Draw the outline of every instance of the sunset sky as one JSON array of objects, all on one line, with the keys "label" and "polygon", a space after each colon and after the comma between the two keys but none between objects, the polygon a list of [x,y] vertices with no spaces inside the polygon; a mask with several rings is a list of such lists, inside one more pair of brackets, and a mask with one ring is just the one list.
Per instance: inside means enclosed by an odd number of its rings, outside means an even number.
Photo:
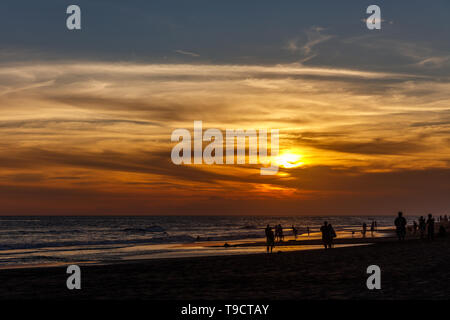
[{"label": "sunset sky", "polygon": [[[0,9],[0,214],[78,214],[82,215],[135,214],[261,214],[265,215],[392,214],[401,209],[408,214],[450,213],[450,2],[435,0],[432,6],[423,1],[377,1],[382,11],[382,30],[368,30],[364,22],[368,1],[273,1],[58,1],[22,1],[2,0]],[[204,129],[280,129],[280,174],[261,177],[258,165],[174,165],[171,161],[171,132],[179,127],[193,130],[194,120],[202,120]],[[65,25],[67,5],[77,3],[82,9],[82,31],[68,31]]]}]

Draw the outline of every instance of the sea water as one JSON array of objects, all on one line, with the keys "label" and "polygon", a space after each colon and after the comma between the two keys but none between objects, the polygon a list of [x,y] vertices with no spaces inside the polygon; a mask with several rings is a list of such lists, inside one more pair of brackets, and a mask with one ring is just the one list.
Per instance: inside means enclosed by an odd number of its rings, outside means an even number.
[{"label": "sea water", "polygon": [[[325,220],[332,223],[339,236],[344,235],[350,236],[351,231],[355,231],[354,236],[360,237],[361,223],[365,222],[370,230],[371,221],[376,220],[379,230],[392,226],[395,217],[379,216],[264,217],[248,216],[148,216],[66,217],[58,216],[52,217],[30,216],[28,217],[0,217],[0,267],[12,267],[67,264],[74,263],[112,263],[125,260],[195,256],[236,254],[264,252],[265,247],[239,247],[223,248],[224,243],[233,244],[247,242],[262,241],[264,237],[264,228],[268,225],[282,224],[287,239],[292,239],[292,224],[297,228],[301,239],[306,239],[306,228],[310,227],[310,239],[321,237],[318,230]],[[296,247],[296,249],[314,249],[321,246]]]}]

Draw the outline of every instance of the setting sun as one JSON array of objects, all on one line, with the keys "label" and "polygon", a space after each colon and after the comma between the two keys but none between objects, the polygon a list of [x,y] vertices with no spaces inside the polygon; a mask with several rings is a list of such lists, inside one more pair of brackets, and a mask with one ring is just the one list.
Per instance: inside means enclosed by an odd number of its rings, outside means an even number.
[{"label": "setting sun", "polygon": [[275,161],[280,167],[287,168],[293,168],[298,167],[303,165],[304,163],[305,162],[301,161],[303,157],[302,155],[290,152],[280,154]]}]

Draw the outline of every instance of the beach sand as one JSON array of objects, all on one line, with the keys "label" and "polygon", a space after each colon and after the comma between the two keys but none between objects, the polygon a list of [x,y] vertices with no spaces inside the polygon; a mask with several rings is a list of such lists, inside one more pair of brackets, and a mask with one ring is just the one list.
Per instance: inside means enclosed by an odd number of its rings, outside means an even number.
[{"label": "beach sand", "polygon": [[[229,299],[255,299],[282,300],[305,299],[448,299],[450,295],[450,237],[430,241],[413,239],[400,242],[391,239],[383,239],[372,245],[338,248],[330,250],[318,250],[277,253],[276,247],[273,254],[258,254],[230,256],[145,260],[108,265],[94,265],[82,266],[82,289],[69,291],[66,287],[66,267],[53,267],[5,270],[0,270],[0,299],[45,299],[49,298],[66,299],[161,299],[165,300],[206,299],[210,300]],[[381,268],[381,290],[368,290],[366,286],[366,267],[375,264]]]}]

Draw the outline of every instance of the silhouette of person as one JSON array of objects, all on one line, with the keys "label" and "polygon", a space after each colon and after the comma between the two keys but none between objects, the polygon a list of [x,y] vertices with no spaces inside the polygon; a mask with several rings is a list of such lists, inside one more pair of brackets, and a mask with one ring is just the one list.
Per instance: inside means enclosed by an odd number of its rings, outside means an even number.
[{"label": "silhouette of person", "polygon": [[308,238],[310,235],[310,230],[309,226],[307,226],[307,230]]},{"label": "silhouette of person", "polygon": [[424,239],[425,232],[426,228],[426,222],[423,216],[422,215],[419,219],[419,225],[420,239]]},{"label": "silhouette of person", "polygon": [[269,248],[271,253],[272,252],[275,245],[275,237],[274,233],[272,229],[268,224],[267,227],[265,229],[266,238],[267,248],[267,253],[269,253]]},{"label": "silhouette of person", "polygon": [[275,237],[275,241],[279,241],[280,236],[279,233],[279,225],[275,225],[274,230],[275,228],[275,235],[274,233]]},{"label": "silhouette of person", "polygon": [[327,221],[325,221],[323,226],[321,226],[320,230],[322,234],[322,239],[325,249],[327,249],[329,245],[330,241],[331,234],[330,233],[330,229]]},{"label": "silhouette of person", "polygon": [[295,241],[297,238],[298,232],[297,228],[295,228],[292,224],[292,230],[294,237]]},{"label": "silhouette of person", "polygon": [[372,221],[370,231],[371,231],[371,235],[373,238],[373,234],[375,230],[375,223],[376,222]]},{"label": "silhouette of person", "polygon": [[405,218],[404,219],[403,214],[400,210],[400,212],[398,212],[398,216],[395,220],[394,223],[396,227],[396,231],[398,238],[400,241],[405,239],[406,231],[406,226],[407,222]]},{"label": "silhouette of person", "polygon": [[336,236],[335,230],[334,229],[331,224],[332,223],[328,224],[329,232],[328,230],[329,234],[329,239],[327,240],[329,240],[328,244],[329,248],[332,248],[333,246],[333,240]]},{"label": "silhouette of person", "polygon": [[362,235],[365,239],[365,237],[367,230],[367,224],[364,222],[362,226]]},{"label": "silhouette of person", "polygon": [[439,228],[439,237],[445,237],[447,232],[446,231],[445,227],[441,224]]},{"label": "silhouette of person", "polygon": [[279,241],[282,242],[284,241],[283,229],[281,225],[281,224],[278,225],[279,229]]},{"label": "silhouette of person", "polygon": [[433,240],[434,239],[434,235],[435,221],[433,217],[432,218],[432,214],[428,214],[428,218],[426,223],[427,225],[427,237],[429,240]]},{"label": "silhouette of person", "polygon": [[418,225],[416,221],[414,219],[413,224],[413,234],[416,235],[418,227]]}]

